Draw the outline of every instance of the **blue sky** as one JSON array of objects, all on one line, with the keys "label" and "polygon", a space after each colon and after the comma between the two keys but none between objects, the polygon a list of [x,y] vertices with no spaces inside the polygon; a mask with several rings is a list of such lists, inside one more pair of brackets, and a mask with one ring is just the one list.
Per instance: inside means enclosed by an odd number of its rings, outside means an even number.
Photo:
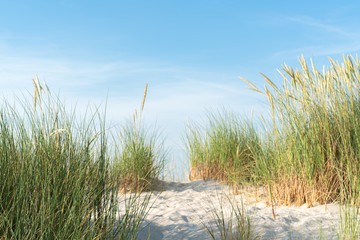
[{"label": "blue sky", "polygon": [[145,114],[148,125],[156,123],[167,138],[167,144],[174,151],[181,148],[181,135],[188,119],[198,121],[204,116],[205,109],[217,109],[223,106],[247,116],[253,108],[255,113],[265,111],[265,100],[260,96],[246,89],[246,85],[238,77],[243,77],[260,86],[264,84],[260,71],[276,82],[282,80],[276,71],[284,63],[297,67],[297,57],[303,54],[307,60],[312,58],[319,67],[328,64],[328,56],[340,61],[343,54],[357,54],[360,49],[360,1],[228,1],[224,0],[140,1],[13,1],[0,2],[0,94],[7,97],[19,91],[32,91],[32,79],[37,73],[41,81],[45,81],[54,92],[59,92],[69,103],[76,103],[81,107],[89,103],[99,104],[108,101],[108,117],[115,122],[123,122],[140,104],[145,83],[149,81],[149,90]]}]

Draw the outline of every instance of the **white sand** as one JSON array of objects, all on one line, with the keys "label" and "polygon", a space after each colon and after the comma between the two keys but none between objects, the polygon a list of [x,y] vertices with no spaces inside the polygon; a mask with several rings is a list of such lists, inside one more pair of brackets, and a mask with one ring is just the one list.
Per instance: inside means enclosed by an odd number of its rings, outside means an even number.
[{"label": "white sand", "polygon": [[[219,199],[229,194],[229,189],[224,185],[210,181],[206,182],[200,180],[191,182],[166,182],[164,192],[155,192],[152,198],[153,204],[148,215],[145,220],[143,226],[148,225],[139,234],[138,239],[147,239],[148,232],[150,235],[150,239],[168,239],[172,240],[181,239],[211,239],[201,223],[214,222],[214,218],[210,211],[212,206],[210,202],[216,205],[219,205]],[[276,207],[276,220],[273,219],[272,207],[267,207],[264,201],[255,203],[248,197],[245,204],[250,216],[253,220],[253,225],[258,233],[260,231],[265,239],[319,239],[320,228],[325,239],[336,239],[336,233],[335,229],[339,222],[339,208],[337,204],[322,205],[311,208],[307,208],[305,205],[300,207]],[[240,204],[242,196],[239,195],[235,197],[230,195],[234,199]]]}]

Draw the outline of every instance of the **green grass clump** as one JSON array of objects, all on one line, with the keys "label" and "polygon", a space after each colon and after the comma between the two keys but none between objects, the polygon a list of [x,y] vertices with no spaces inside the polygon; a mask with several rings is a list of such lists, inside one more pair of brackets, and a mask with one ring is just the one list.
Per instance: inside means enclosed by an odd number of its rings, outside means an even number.
[{"label": "green grass clump", "polygon": [[211,179],[220,181],[235,185],[242,182],[251,180],[255,160],[250,148],[259,148],[259,139],[253,126],[250,122],[240,120],[234,114],[224,111],[216,114],[208,114],[208,124],[204,130],[196,125],[189,125],[186,137],[186,148],[190,158],[191,166],[189,177],[190,180],[199,179]]},{"label": "green grass clump", "polygon": [[196,125],[190,126],[186,139],[186,147],[191,164],[190,179],[202,178],[219,180],[232,184],[244,181],[251,181],[257,184],[265,183],[268,187],[269,200],[274,203],[289,205],[293,204],[300,205],[304,203],[311,207],[315,202],[323,204],[332,201],[342,201],[346,199],[354,204],[359,204],[360,180],[360,63],[358,58],[344,56],[343,63],[336,62],[330,59],[330,67],[320,71],[316,69],[313,63],[309,66],[303,58],[300,59],[301,68],[296,70],[286,65],[280,73],[283,78],[283,83],[281,87],[276,86],[270,79],[263,75],[267,83],[264,90],[260,90],[255,85],[244,79],[250,85],[250,89],[261,93],[267,98],[271,113],[270,121],[264,120],[265,131],[260,132],[248,122],[237,119],[230,114],[223,113],[208,115],[209,124],[203,129]]},{"label": "green grass clump", "polygon": [[34,104],[26,100],[16,102],[16,107],[5,101],[0,110],[0,239],[113,239],[117,237],[121,239],[134,239],[138,228],[147,209],[147,200],[137,201],[138,197],[134,196],[125,200],[130,203],[124,210],[119,212],[116,175],[111,161],[112,155],[108,148],[107,135],[104,121],[98,111],[92,116],[78,121],[74,115],[69,115],[65,108],[57,98],[52,97],[48,88],[44,89],[36,78],[34,82],[35,87]]},{"label": "green grass clump", "polygon": [[165,156],[162,145],[157,145],[157,139],[155,134],[147,132],[144,130],[134,128],[133,122],[129,122],[124,128],[121,134],[120,147],[119,146],[120,151],[116,165],[118,169],[118,175],[121,184],[120,188],[123,192],[132,191],[145,191],[154,189],[155,185],[159,183],[160,177],[164,168],[165,160]]},{"label": "green grass clump", "polygon": [[120,190],[123,192],[143,191],[152,190],[158,185],[165,164],[166,156],[162,143],[158,144],[158,139],[156,133],[147,131],[142,124],[142,114],[147,92],[147,84],[146,87],[140,112],[140,116],[138,116],[136,110],[132,120],[127,122],[127,123],[120,132],[120,140],[118,148],[119,150],[115,164],[118,178],[120,182]]},{"label": "green grass clump", "polygon": [[315,202],[324,203],[330,201],[347,199],[354,203],[359,203],[360,177],[360,156],[359,152],[360,140],[360,124],[359,120],[360,114],[360,69],[359,60],[349,56],[344,58],[343,64],[330,59],[330,67],[320,72],[315,67],[313,63],[309,66],[303,58],[300,59],[301,69],[296,70],[285,65],[281,74],[284,80],[282,88],[277,87],[271,80],[264,76],[267,83],[265,90],[261,91],[247,80],[253,90],[263,93],[267,98],[271,108],[272,127],[267,133],[267,151],[256,155],[256,175],[268,183],[270,193],[279,204],[289,204],[294,203],[298,205],[306,203],[311,207]]}]

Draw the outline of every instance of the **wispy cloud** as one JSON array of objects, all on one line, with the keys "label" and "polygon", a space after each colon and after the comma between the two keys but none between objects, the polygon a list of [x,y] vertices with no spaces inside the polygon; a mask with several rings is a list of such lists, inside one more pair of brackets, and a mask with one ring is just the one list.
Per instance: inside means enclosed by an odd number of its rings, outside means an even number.
[{"label": "wispy cloud", "polygon": [[355,42],[350,43],[338,44],[330,44],[325,46],[323,45],[308,46],[294,49],[290,49],[276,52],[272,55],[270,59],[293,59],[302,55],[306,56],[307,57],[314,57],[329,56],[343,54],[353,54],[353,53],[357,54],[358,53],[356,52],[360,50],[360,40]]},{"label": "wispy cloud", "polygon": [[31,79],[37,73],[40,79],[45,81],[56,89],[76,88],[78,87],[77,91],[82,91],[81,87],[86,87],[95,89],[98,91],[112,88],[111,84],[130,86],[136,81],[140,81],[145,82],[155,78],[162,74],[166,75],[170,75],[181,70],[170,66],[143,62],[142,61],[134,62],[124,60],[112,62],[80,61],[69,59],[59,59],[51,57],[43,57],[27,55],[21,55],[8,53],[0,54],[0,82],[3,90],[7,88],[21,88],[32,85]]},{"label": "wispy cloud", "polygon": [[58,59],[15,54],[0,55],[0,75],[1,95],[11,95],[12,91],[19,89],[32,91],[32,84],[31,80],[37,73],[41,81],[45,80],[51,89],[56,91],[60,90],[60,99],[65,94],[67,104],[76,104],[80,110],[85,109],[89,103],[97,105],[107,103],[107,117],[114,122],[121,122],[130,117],[134,110],[140,106],[145,83],[149,81],[149,91],[145,109],[145,116],[150,125],[156,123],[163,128],[174,142],[178,142],[188,118],[196,121],[201,119],[206,109],[216,110],[224,106],[237,112],[250,112],[253,107],[264,107],[257,101],[258,96],[245,88],[236,75],[197,70],[180,66],[175,66],[154,61],[129,61],[121,60],[114,62],[103,62],[77,61],[65,59]]},{"label": "wispy cloud", "polygon": [[[351,32],[346,27],[339,25],[331,24],[327,22],[319,20],[309,16],[299,16],[295,17],[290,17],[284,18],[288,21],[297,23],[305,27],[303,31],[308,33],[309,39],[303,44],[299,42],[299,47],[295,48],[281,50],[274,53],[269,59],[293,59],[301,55],[309,57],[334,56],[340,54],[354,53],[360,50],[360,30],[357,28],[352,28]],[[311,35],[315,40],[311,39]],[[318,43],[320,39],[322,43]]]},{"label": "wispy cloud", "polygon": [[309,16],[300,16],[296,17],[291,17],[287,20],[311,27],[315,28],[315,29],[330,33],[335,33],[341,36],[348,38],[352,38],[359,37],[359,32],[350,32],[343,29],[342,27],[327,23],[325,23],[317,19],[313,18]]}]

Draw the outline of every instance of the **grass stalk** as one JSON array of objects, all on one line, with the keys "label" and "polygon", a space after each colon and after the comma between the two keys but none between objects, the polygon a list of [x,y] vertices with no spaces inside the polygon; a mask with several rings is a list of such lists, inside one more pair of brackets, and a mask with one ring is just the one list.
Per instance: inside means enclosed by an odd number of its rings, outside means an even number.
[{"label": "grass stalk", "polygon": [[218,195],[218,204],[210,200],[210,214],[213,220],[209,222],[202,222],[203,225],[210,237],[215,240],[234,240],[243,239],[241,240],[250,239],[261,239],[261,235],[255,231],[256,227],[253,222],[245,208],[244,203],[238,204],[235,200],[230,198],[230,196],[226,195],[222,197]]}]

